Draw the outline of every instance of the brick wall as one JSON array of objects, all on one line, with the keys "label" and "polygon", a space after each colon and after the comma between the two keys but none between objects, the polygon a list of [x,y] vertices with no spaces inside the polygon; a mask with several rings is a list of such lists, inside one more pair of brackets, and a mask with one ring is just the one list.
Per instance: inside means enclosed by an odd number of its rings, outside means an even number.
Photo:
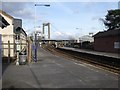
[{"label": "brick wall", "polygon": [[94,38],[94,50],[99,51],[109,52],[116,53],[120,52],[120,48],[118,49],[114,48],[114,42],[120,42],[120,35],[119,37],[117,36],[111,36],[107,37],[98,37]]}]

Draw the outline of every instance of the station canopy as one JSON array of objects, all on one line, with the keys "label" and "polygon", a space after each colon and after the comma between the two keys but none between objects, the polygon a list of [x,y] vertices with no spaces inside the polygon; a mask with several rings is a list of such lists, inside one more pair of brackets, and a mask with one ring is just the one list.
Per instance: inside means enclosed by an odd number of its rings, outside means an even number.
[{"label": "station canopy", "polygon": [[0,15],[0,26],[3,30],[3,28],[9,26],[7,25],[11,25],[4,19],[4,17]]}]

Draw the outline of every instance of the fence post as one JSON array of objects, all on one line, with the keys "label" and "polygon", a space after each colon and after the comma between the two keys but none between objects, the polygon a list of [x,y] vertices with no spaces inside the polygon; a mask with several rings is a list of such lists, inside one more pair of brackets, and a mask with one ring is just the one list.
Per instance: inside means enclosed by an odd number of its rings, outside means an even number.
[{"label": "fence post", "polygon": [[32,52],[31,41],[29,37],[28,42],[28,48],[27,52],[28,56],[27,54],[28,63],[32,62],[31,61]]},{"label": "fence post", "polygon": [[8,63],[10,63],[10,41],[8,41]]}]

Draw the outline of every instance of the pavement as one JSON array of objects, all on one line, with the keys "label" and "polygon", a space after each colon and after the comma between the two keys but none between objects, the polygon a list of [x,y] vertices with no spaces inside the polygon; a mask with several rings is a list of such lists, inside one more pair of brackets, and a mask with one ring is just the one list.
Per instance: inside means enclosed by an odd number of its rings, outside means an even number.
[{"label": "pavement", "polygon": [[8,64],[3,64],[3,68],[2,85],[3,88],[118,88],[118,75],[93,66],[82,62],[78,62],[73,60],[69,60],[52,54],[49,52],[41,48],[39,48],[38,51],[38,60],[37,62],[33,62],[29,64],[25,65],[21,65],[17,66],[13,64],[7,65]]}]

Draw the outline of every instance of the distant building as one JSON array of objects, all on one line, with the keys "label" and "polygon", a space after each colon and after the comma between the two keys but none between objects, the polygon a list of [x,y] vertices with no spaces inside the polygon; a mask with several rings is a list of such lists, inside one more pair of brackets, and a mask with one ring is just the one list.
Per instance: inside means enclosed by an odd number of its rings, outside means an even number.
[{"label": "distant building", "polygon": [[92,36],[88,35],[85,35],[79,38],[79,40],[83,42],[85,41],[94,42],[94,38]]},{"label": "distant building", "polygon": [[120,52],[120,30],[118,29],[116,30],[111,30],[100,32],[98,32],[98,33],[94,35],[94,50],[99,51],[107,52],[116,53]]},{"label": "distant building", "polygon": [[26,45],[27,36],[26,32],[22,29],[22,20],[20,19],[16,19],[11,16],[5,12],[1,10],[0,9],[0,14],[9,24],[10,25],[4,28],[0,28],[0,33],[2,36],[2,48],[3,52],[2,50],[3,54],[3,57],[7,57],[8,55],[8,40],[10,43],[10,57],[15,57],[16,55],[16,51],[17,45],[15,44],[19,42],[15,42],[18,40],[16,40],[16,36],[19,35],[20,50],[22,50],[25,45],[26,47],[25,43]]}]

